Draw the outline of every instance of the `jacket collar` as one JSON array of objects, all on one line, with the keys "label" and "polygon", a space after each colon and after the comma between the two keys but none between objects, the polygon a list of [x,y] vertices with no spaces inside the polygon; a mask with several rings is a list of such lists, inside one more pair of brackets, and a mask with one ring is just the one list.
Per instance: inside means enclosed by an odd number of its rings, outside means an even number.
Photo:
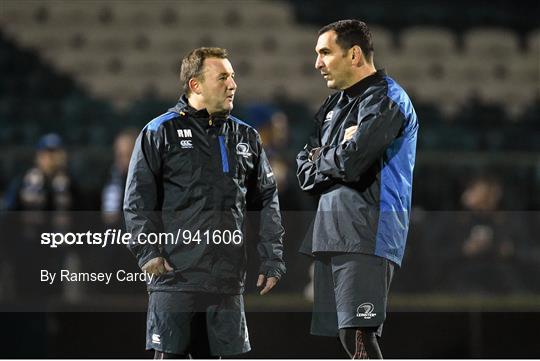
[{"label": "jacket collar", "polygon": [[191,117],[196,118],[209,118],[209,114],[206,109],[197,110],[191,106],[190,106],[187,98],[185,94],[184,94],[179,98],[178,102],[174,108],[171,108],[172,111],[179,113],[186,113],[190,115]]},{"label": "jacket collar", "polygon": [[193,118],[198,119],[205,120],[212,119],[214,125],[220,125],[228,119],[230,114],[229,112],[219,113],[214,114],[210,115],[206,109],[197,110],[191,106],[190,106],[187,98],[184,93],[179,99],[179,100],[175,107],[174,107],[169,110],[181,114],[183,113],[188,115]]},{"label": "jacket collar", "polygon": [[385,77],[386,73],[385,69],[378,69],[376,72],[362,79],[347,89],[343,90],[349,99],[350,98],[358,96],[365,92],[368,88]]}]

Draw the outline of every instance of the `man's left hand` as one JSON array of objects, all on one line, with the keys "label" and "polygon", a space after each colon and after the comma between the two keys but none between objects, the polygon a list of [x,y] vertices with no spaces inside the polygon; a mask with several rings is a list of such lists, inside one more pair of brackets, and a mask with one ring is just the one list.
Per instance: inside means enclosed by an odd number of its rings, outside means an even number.
[{"label": "man's left hand", "polygon": [[263,295],[267,293],[276,285],[278,281],[278,277],[267,277],[262,274],[260,274],[258,278],[257,285],[259,288],[264,286],[264,288],[260,291],[260,295]]}]

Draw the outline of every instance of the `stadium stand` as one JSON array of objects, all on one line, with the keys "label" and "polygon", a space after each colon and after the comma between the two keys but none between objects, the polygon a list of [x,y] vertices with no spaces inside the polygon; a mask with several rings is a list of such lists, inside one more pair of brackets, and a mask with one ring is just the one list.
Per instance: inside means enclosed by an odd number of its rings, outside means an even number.
[{"label": "stadium stand", "polygon": [[[26,2],[23,8],[14,1],[6,2],[1,22],[3,31],[23,46],[35,49],[55,67],[72,75],[88,87],[93,94],[108,98],[122,107],[144,95],[148,89],[157,89],[160,96],[173,99],[178,91],[175,82],[179,59],[190,49],[199,45],[219,45],[229,49],[234,60],[241,59],[242,71],[250,72],[241,80],[247,92],[239,93],[241,101],[271,101],[275,94],[288,90],[297,100],[315,104],[328,93],[316,86],[317,72],[308,70],[313,64],[313,39],[317,28],[312,25],[294,23],[292,5],[280,2],[251,1],[240,4],[235,3],[184,1],[181,6],[173,6],[168,1],[156,1],[151,8],[143,2],[110,2],[96,1],[91,4],[78,4],[60,0],[48,2]],[[508,28],[496,27],[476,27],[457,33],[450,27],[411,24],[398,33],[394,29],[375,24],[373,31],[377,46],[376,61],[404,84],[420,101],[439,102],[447,115],[453,115],[468,97],[478,92],[483,100],[503,103],[516,118],[532,100],[538,91],[538,36],[532,30],[528,46],[522,49],[519,35]],[[381,16],[374,5],[369,16],[375,19]],[[427,13],[419,10],[418,24],[426,20]],[[395,15],[390,12],[380,23]],[[429,15],[437,20],[437,11]],[[278,36],[277,29],[288,36]],[[140,81],[132,82],[134,74]],[[209,5],[216,11],[206,11]],[[263,80],[267,87],[259,87]]]}]

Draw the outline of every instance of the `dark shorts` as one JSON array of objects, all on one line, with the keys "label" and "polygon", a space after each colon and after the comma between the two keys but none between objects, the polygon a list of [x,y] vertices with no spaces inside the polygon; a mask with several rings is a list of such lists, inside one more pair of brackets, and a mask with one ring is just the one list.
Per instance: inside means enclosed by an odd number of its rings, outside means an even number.
[{"label": "dark shorts", "polygon": [[147,321],[146,350],[152,349],[163,352],[186,355],[201,345],[209,349],[212,356],[238,355],[250,351],[250,345],[242,295],[231,295],[188,292],[150,292]]},{"label": "dark shorts", "polygon": [[337,336],[340,329],[348,328],[369,327],[376,328],[378,337],[382,336],[382,328],[386,315],[387,297],[394,270],[394,264],[387,259],[372,255],[353,253],[325,253],[316,255],[314,263],[314,303],[311,328],[311,333],[315,335],[330,336]]}]

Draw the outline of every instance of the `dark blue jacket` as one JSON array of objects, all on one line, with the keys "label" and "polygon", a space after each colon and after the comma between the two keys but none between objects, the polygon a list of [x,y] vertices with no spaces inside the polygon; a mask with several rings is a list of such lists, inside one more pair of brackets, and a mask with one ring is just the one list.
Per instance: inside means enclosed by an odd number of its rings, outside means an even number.
[{"label": "dark blue jacket", "polygon": [[[124,200],[124,212],[127,231],[134,236],[129,247],[136,257],[141,268],[150,259],[160,256],[168,260],[175,270],[155,278],[148,286],[149,290],[175,290],[235,294],[243,293],[247,266],[246,240],[242,238],[238,244],[231,242],[231,233],[236,232],[244,233],[244,217],[247,210],[257,211],[260,215],[260,236],[257,242],[260,264],[259,272],[267,276],[281,277],[285,270],[282,239],[284,233],[282,225],[275,179],[256,130],[232,116],[210,117],[205,109],[198,111],[188,106],[186,98],[182,97],[176,107],[151,121],[142,131],[136,142],[129,167]],[[181,236],[176,244],[165,242],[158,244],[138,243],[136,237],[141,233],[168,233],[177,235],[180,228]],[[191,236],[184,237],[184,230]]]},{"label": "dark blue jacket", "polygon": [[[319,252],[352,252],[372,254],[386,258],[400,265],[404,254],[411,207],[413,170],[415,161],[418,121],[410,99],[402,88],[381,69],[374,74],[362,80],[344,91],[337,92],[329,96],[316,115],[314,132],[304,149],[297,156],[297,175],[301,189],[319,196],[317,213],[311,230],[301,248],[301,252],[312,254]],[[356,124],[358,128],[352,139],[343,142],[345,130]],[[309,151],[321,147],[319,156],[312,161],[308,159]],[[326,144],[320,144],[324,122],[331,122],[325,131]],[[344,97],[345,102],[337,104]]]}]

